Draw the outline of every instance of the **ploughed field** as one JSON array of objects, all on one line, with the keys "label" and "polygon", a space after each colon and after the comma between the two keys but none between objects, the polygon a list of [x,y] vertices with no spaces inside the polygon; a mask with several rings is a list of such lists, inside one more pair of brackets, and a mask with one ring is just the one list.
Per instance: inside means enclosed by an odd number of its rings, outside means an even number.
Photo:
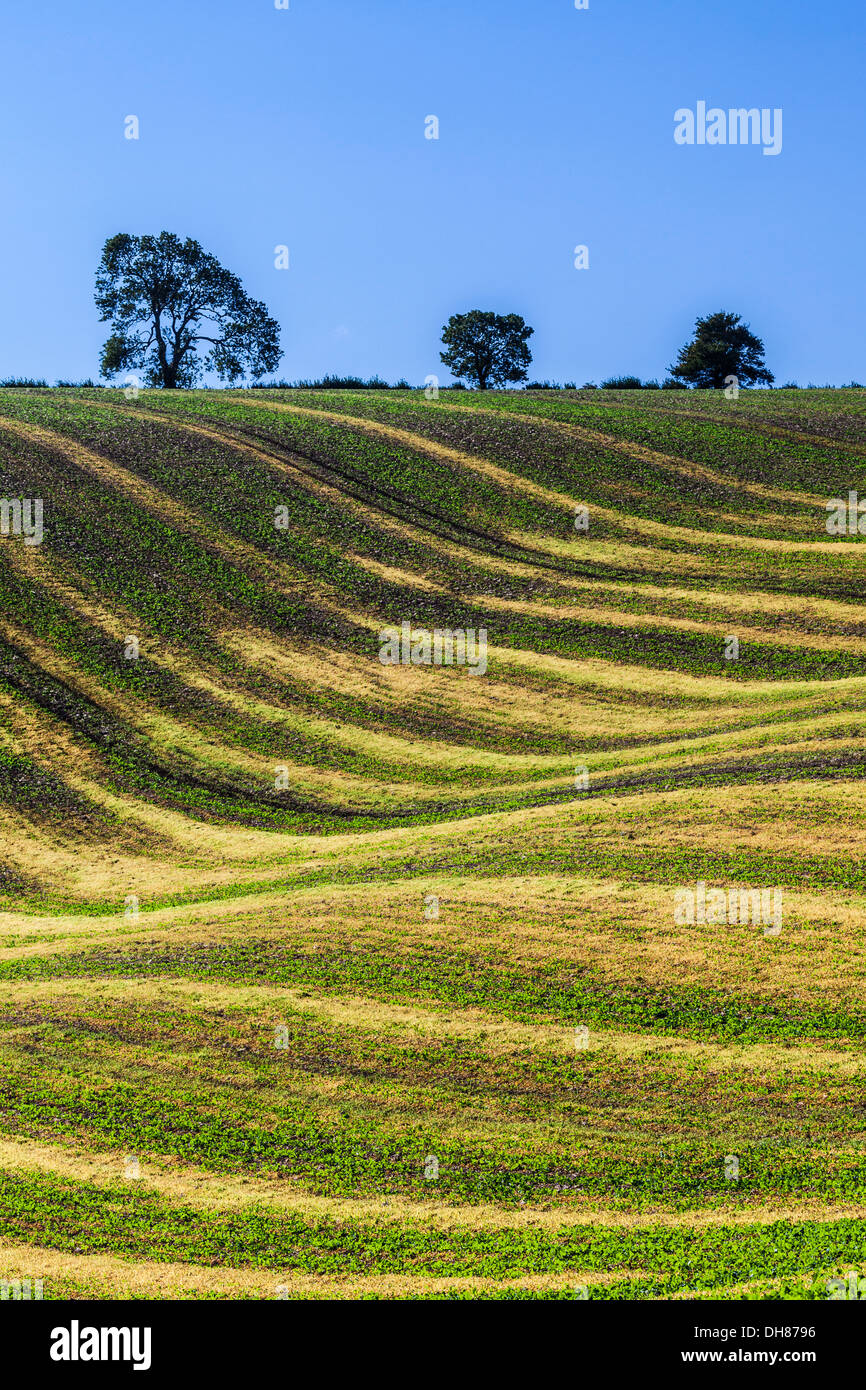
[{"label": "ploughed field", "polygon": [[[43,536],[0,535],[0,1277],[42,1279],[45,1298],[826,1298],[829,1279],[866,1272],[866,864],[864,854],[865,537],[827,532],[828,500],[866,491],[864,391],[685,392],[424,393],[0,391],[0,495],[43,501]],[[382,663],[382,631],[486,633],[485,663]],[[719,911],[733,889],[781,902],[781,921]]]}]

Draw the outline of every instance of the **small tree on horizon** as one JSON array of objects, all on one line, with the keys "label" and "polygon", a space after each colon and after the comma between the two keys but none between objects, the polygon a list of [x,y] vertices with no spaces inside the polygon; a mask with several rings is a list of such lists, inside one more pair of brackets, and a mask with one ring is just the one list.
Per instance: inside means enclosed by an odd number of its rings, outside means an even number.
[{"label": "small tree on horizon", "polygon": [[486,390],[490,385],[501,386],[526,380],[532,357],[527,341],[534,331],[518,314],[498,315],[491,311],[474,310],[463,314],[453,315],[443,329],[442,338],[447,350],[440,353],[440,358],[456,378],[466,378],[480,390]]},{"label": "small tree on horizon", "polygon": [[736,377],[740,385],[771,384],[775,379],[764,363],[764,344],[736,314],[720,311],[696,320],[694,339],[680,350],[676,364],[668,369],[674,380],[705,389],[723,389],[730,376]]},{"label": "small tree on horizon", "polygon": [[[248,372],[256,379],[276,368],[281,357],[278,323],[269,316],[265,305],[248,297],[239,280],[197,242],[164,231],[157,237],[119,234],[106,241],[97,273],[95,301],[103,321],[111,321],[113,332],[103,346],[99,370],[104,378],[135,368],[142,369],[147,384],[171,389],[193,386],[205,370],[214,370],[222,381],[234,382]],[[199,344],[211,344],[205,356],[200,355]]]}]

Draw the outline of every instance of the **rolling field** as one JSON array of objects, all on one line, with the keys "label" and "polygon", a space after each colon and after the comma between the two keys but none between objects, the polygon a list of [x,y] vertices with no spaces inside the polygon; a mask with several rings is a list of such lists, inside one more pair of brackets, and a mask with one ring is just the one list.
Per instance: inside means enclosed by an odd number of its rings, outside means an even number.
[{"label": "rolling field", "polygon": [[[827,500],[866,490],[866,391],[636,392],[349,392],[0,390],[0,495],[44,500],[44,540],[0,536],[0,1279],[42,1278],[45,1298],[826,1299],[828,1279],[866,1272],[866,539],[826,533]],[[484,630],[487,666],[382,663],[381,632]],[[677,910],[678,893],[781,893],[781,924]]]}]

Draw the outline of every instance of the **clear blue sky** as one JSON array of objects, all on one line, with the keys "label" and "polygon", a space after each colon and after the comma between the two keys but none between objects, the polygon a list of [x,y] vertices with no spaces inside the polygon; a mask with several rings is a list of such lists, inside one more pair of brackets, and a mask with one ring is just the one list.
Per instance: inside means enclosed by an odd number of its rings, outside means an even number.
[{"label": "clear blue sky", "polygon": [[[691,0],[592,0],[583,12],[570,0],[291,0],[287,12],[268,0],[65,0],[12,6],[3,12],[3,81],[0,85],[0,375],[97,376],[100,344],[107,335],[93,304],[93,274],[108,235],[169,230],[196,238],[233,270],[283,325],[281,377],[351,372],[412,380],[439,373],[440,328],[451,313],[475,307],[519,312],[535,327],[533,377],[581,381],[624,372],[661,377],[700,313],[732,308],[762,336],[777,382],[866,380],[863,249],[866,8],[862,0]],[[783,108],[783,152],[770,158],[755,146],[680,147],[673,140],[674,111],[703,101],[718,107]],[[589,246],[590,270],[574,270],[573,247]],[[273,268],[277,244],[290,247],[290,270]],[[439,141],[424,139],[424,118],[439,116]],[[124,139],[124,117],[140,119],[140,140]]]}]

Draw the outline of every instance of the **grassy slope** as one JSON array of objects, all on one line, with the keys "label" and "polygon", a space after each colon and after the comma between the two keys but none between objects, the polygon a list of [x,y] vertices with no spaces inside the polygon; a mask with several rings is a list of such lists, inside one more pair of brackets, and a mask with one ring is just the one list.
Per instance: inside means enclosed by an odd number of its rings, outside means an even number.
[{"label": "grassy slope", "polygon": [[[863,541],[825,535],[825,500],[865,486],[866,409],[863,392],[639,393],[467,394],[426,402],[420,393],[155,393],[0,392],[0,495],[45,498],[44,544],[0,538],[0,1213],[0,1276],[43,1275],[48,1297],[575,1297],[824,1297],[827,1276],[866,1265],[863,718],[866,645]],[[378,632],[407,618],[418,626],[486,628],[489,672],[381,666]],[[784,930],[674,922],[673,890],[697,884],[783,889]],[[590,507],[589,534],[573,530],[576,505]],[[740,639],[739,661],[723,656],[729,634]],[[588,769],[589,791],[575,791],[575,768]]]}]

